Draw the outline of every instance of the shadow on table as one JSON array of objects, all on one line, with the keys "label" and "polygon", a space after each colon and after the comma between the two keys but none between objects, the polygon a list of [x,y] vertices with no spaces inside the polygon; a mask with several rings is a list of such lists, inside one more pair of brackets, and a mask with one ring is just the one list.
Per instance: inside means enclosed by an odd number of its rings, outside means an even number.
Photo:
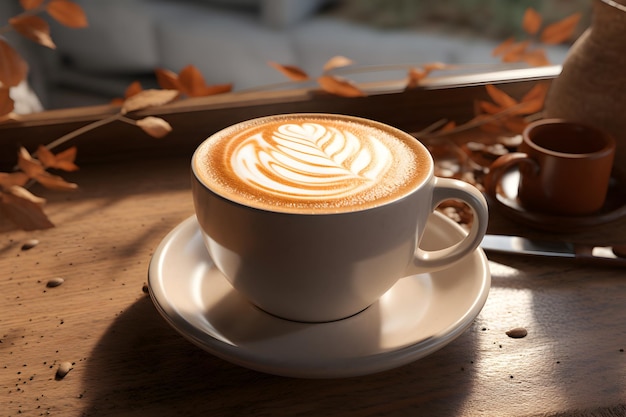
[{"label": "shadow on table", "polygon": [[84,382],[84,399],[87,403],[83,412],[87,416],[113,415],[117,416],[230,415],[342,415],[414,415],[425,407],[431,413],[455,415],[472,389],[472,364],[476,358],[476,333],[468,331],[444,348],[427,357],[398,369],[367,376],[342,379],[308,380],[273,376],[242,368],[217,358],[192,345],[170,327],[158,313],[148,297],[143,297],[119,316],[96,346],[89,359]]},{"label": "shadow on table", "polygon": [[[594,416],[623,416],[626,409],[626,383],[624,363],[624,295],[626,288],[623,269],[599,267],[579,264],[567,259],[540,259],[533,257],[516,257],[494,254],[489,254],[490,260],[497,265],[505,265],[493,276],[492,291],[501,291],[500,302],[504,303],[504,294],[509,294],[512,312],[509,317],[526,317],[527,323],[522,323],[528,330],[528,337],[509,344],[511,350],[515,347],[520,353],[507,364],[513,370],[540,369],[544,398],[549,398],[552,403],[559,403],[571,410],[567,413],[555,413],[556,416],[567,415]],[[502,273],[503,267],[512,273]]]}]

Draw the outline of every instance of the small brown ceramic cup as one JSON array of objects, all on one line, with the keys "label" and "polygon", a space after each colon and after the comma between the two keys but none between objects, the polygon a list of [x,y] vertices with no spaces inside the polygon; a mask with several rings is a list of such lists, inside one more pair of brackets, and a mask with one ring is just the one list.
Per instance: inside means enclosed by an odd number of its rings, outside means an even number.
[{"label": "small brown ceramic cup", "polygon": [[515,166],[519,167],[520,177],[518,196],[520,204],[528,210],[558,215],[571,216],[591,215],[603,207],[609,184],[615,151],[615,141],[609,134],[597,128],[561,119],[544,119],[529,124],[523,132],[523,140],[518,151],[499,157],[491,166],[485,184],[488,193],[494,195],[503,174]]}]

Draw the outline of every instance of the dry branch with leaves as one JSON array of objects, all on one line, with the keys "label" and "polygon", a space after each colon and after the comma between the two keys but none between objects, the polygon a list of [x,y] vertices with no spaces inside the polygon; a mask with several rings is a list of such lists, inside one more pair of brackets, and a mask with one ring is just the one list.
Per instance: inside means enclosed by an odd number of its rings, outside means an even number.
[{"label": "dry branch with leaves", "polygon": [[[51,151],[88,131],[116,121],[132,124],[153,138],[163,138],[173,129],[163,118],[149,116],[139,119],[131,117],[135,111],[165,104],[186,97],[199,97],[230,93],[234,87],[230,84],[208,85],[197,67],[189,65],[177,73],[164,69],[157,69],[155,73],[160,89],[144,89],[139,82],[132,83],[127,89],[123,98],[115,99],[111,104],[120,107],[117,113],[77,129],[30,153],[24,148],[18,149],[16,170],[0,174],[0,213],[24,230],[44,229],[54,226],[43,210],[45,199],[35,195],[28,190],[31,184],[38,183],[49,189],[62,190],[75,190],[78,186],[50,173],[49,169],[68,171],[79,170],[75,163],[77,147],[70,147],[55,154]],[[429,128],[412,134],[420,139],[428,140],[437,164],[438,175],[457,177],[480,187],[480,179],[491,159],[515,148],[517,144],[515,136],[542,110],[547,88],[546,84],[538,84],[518,101],[493,85],[486,85],[486,92],[491,101],[480,100],[475,103],[475,118],[461,124],[445,120],[435,122]],[[47,21],[38,15],[45,13],[63,25],[72,28],[83,28],[89,24],[82,7],[70,0],[20,0],[23,12],[9,20],[5,27],[0,28],[0,122],[19,119],[13,112],[14,104],[8,91],[25,80],[28,72],[28,65],[19,54],[1,35],[13,30],[33,42],[52,49],[56,48]],[[535,66],[550,64],[540,44],[556,44],[567,40],[572,36],[581,14],[575,14],[555,23],[544,26],[541,16],[534,9],[527,9],[521,25],[530,38],[523,40],[508,39],[494,49],[493,54],[504,62],[523,62]],[[321,75],[314,79],[301,69],[295,66],[269,62],[270,66],[285,75],[291,84],[316,82],[320,89],[326,93],[346,97],[362,97],[368,95],[355,82],[334,74],[334,70],[355,64],[348,58],[338,55],[324,64]],[[497,143],[458,145],[452,141],[432,142],[457,132],[478,128],[501,134]],[[417,67],[408,67],[405,89],[416,89],[433,71],[443,71],[453,68],[443,63],[428,63]],[[442,210],[462,224],[470,221],[463,208],[452,204]],[[444,156],[451,154],[457,155],[455,162]]]}]

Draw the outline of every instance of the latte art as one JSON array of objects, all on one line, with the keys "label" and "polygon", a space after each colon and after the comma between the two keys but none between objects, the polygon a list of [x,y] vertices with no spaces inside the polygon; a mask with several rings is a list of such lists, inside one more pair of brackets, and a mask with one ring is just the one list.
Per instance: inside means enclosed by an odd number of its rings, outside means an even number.
[{"label": "latte art", "polygon": [[408,194],[423,182],[432,171],[432,161],[428,152],[419,142],[406,133],[376,122],[347,116],[316,114],[293,114],[266,117],[243,122],[218,132],[198,147],[194,160],[195,176],[218,195],[247,206],[284,212],[311,213],[331,213],[358,210],[387,203]]},{"label": "latte art", "polygon": [[315,123],[289,124],[279,125],[275,132],[260,132],[243,140],[233,151],[230,162],[234,173],[244,182],[272,194],[299,199],[304,198],[316,199],[334,197],[347,197],[371,186],[386,173],[392,162],[391,152],[375,137],[357,138],[352,132]]}]

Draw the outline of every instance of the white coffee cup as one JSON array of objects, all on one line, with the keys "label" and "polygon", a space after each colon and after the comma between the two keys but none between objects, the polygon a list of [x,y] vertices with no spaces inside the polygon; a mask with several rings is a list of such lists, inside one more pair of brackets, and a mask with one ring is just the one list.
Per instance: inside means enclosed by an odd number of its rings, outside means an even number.
[{"label": "white coffee cup", "polygon": [[[434,177],[432,158],[426,148],[409,134],[381,123],[356,117],[328,114],[287,114],[249,120],[219,131],[200,144],[192,158],[192,191],[196,213],[209,254],[217,267],[237,290],[256,306],[278,317],[297,321],[320,322],[342,319],[360,312],[376,301],[402,277],[443,269],[476,249],[486,231],[488,216],[487,202],[477,189],[463,181]],[[440,202],[449,199],[465,201],[475,214],[470,233],[459,243],[439,251],[425,251],[418,247],[429,216]]]}]

